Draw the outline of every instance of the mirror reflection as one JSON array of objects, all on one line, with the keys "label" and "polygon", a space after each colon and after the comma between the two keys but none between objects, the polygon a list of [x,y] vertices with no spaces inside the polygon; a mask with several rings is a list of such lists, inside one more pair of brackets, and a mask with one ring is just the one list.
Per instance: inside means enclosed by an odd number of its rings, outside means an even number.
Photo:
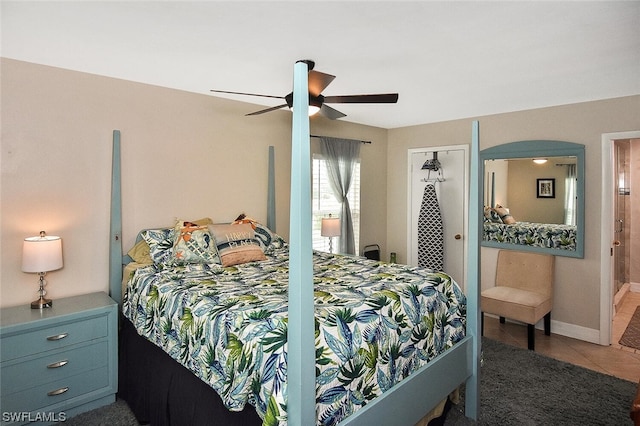
[{"label": "mirror reflection", "polygon": [[483,215],[482,246],[541,252],[562,256],[584,257],[584,145],[567,142],[538,140],[513,142],[480,151],[483,169]]},{"label": "mirror reflection", "polygon": [[503,206],[509,209],[511,215],[516,221],[576,225],[576,165],[577,159],[574,155],[569,157],[553,157],[506,159],[498,159],[485,161],[486,186],[484,190],[484,206]]}]

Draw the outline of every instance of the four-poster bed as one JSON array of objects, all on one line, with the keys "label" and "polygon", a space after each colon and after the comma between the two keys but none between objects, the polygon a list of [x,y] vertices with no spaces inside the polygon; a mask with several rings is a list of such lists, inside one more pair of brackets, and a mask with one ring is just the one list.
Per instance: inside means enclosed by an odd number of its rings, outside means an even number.
[{"label": "four-poster bed", "polygon": [[[331,293],[330,288],[319,286],[318,282],[314,282],[314,266],[317,273],[318,265],[313,263],[315,257],[322,258],[327,269],[338,267],[340,262],[333,258],[314,255],[311,246],[310,159],[307,86],[307,65],[300,61],[294,67],[294,115],[292,133],[291,217],[290,240],[282,257],[288,264],[288,268],[281,266],[268,267],[271,257],[259,267],[267,267],[273,274],[266,278],[277,282],[277,273],[285,269],[289,284],[283,301],[286,329],[286,383],[286,417],[284,421],[292,425],[308,425],[317,423],[316,386],[321,387],[317,381],[318,364],[318,335],[323,336],[324,343],[340,354],[342,345],[328,333],[325,318],[318,319],[318,312],[324,312],[314,299],[314,290],[324,294]],[[478,188],[473,187],[471,193],[469,268],[469,282],[466,298],[466,305],[453,303],[449,300],[443,304],[448,308],[432,308],[450,310],[439,329],[432,325],[431,329],[443,334],[453,334],[454,342],[441,344],[442,348],[429,361],[419,365],[412,360],[408,369],[416,370],[373,399],[362,403],[339,423],[345,425],[400,424],[411,425],[417,423],[429,411],[444,399],[461,384],[466,382],[466,412],[469,417],[476,418],[478,407],[478,383],[479,353],[478,328],[479,320],[477,274],[479,256],[477,243],[480,220],[478,205]],[[123,319],[123,334],[144,345],[131,327],[136,321],[147,324],[153,320],[151,311],[137,312],[142,306],[151,305],[159,298],[152,295],[150,303],[148,295],[156,291],[170,292],[161,281],[155,281],[139,294],[127,293],[123,304],[122,289],[123,282],[116,269],[122,270],[122,252],[120,233],[121,222],[120,205],[119,157],[120,153],[120,133],[114,131],[114,173],[112,194],[111,261],[111,296],[122,305],[127,317]],[[162,404],[170,404],[173,398],[176,404],[165,411],[173,410],[173,417],[186,415],[185,410],[190,413],[192,421],[218,415],[205,408],[205,414],[193,414],[193,410],[201,410],[203,406],[185,409],[184,405],[193,406],[193,400],[188,404],[177,396],[181,391],[172,392],[160,388],[162,382],[145,383],[141,384],[127,376],[135,373],[142,364],[128,340],[122,347],[120,386],[124,399],[135,406],[139,403],[130,398],[144,399],[148,397],[140,394],[151,390],[163,400]],[[421,320],[417,312],[423,312],[423,316],[429,316],[428,308],[417,303],[426,294],[433,296],[433,286],[430,282],[436,274],[410,267],[386,265],[373,261],[365,260],[375,273],[359,273],[368,277],[374,276],[394,277],[402,275],[380,274],[387,268],[394,273],[399,272],[419,291],[412,296],[416,300],[416,324]],[[413,312],[405,303],[400,289],[396,295],[391,279],[368,284],[372,289],[363,300],[371,302],[371,296],[382,293],[398,298],[398,307]],[[258,424],[259,420],[249,406],[233,419],[226,419],[236,424]],[[478,128],[474,122],[473,132],[471,176],[477,176]],[[346,326],[329,314],[331,324],[342,335],[356,336],[355,330]],[[271,175],[269,181],[269,203],[267,223],[274,223],[273,192]],[[222,276],[229,270],[201,267],[208,273],[213,273],[220,282],[226,282]],[[466,338],[464,332],[456,337],[455,325],[459,323],[458,313],[462,313],[462,324],[466,318]],[[268,292],[260,283],[244,295],[253,297]],[[451,299],[464,298],[449,281],[447,293]],[[191,356],[186,354],[183,343],[177,343],[177,352],[184,352],[172,358]],[[143,288],[144,278],[136,282],[129,281],[127,291],[136,286]],[[343,278],[350,280],[356,274],[345,266]],[[275,424],[283,420],[266,416],[263,424]],[[269,413],[281,413],[278,407],[266,407],[261,411]],[[350,301],[354,313],[372,311],[357,306]],[[353,395],[362,395],[363,390],[348,390],[351,399],[358,399]],[[412,334],[410,330],[397,334],[407,336],[399,340],[408,340]],[[402,353],[416,352],[415,345],[410,345]],[[272,172],[273,150],[269,149],[270,173]],[[380,317],[380,324],[391,324],[392,320]],[[168,357],[155,347],[157,358]],[[446,274],[441,275],[438,282],[447,281]],[[199,286],[189,283],[187,292]],[[186,315],[188,321],[195,321],[194,316]],[[260,354],[250,353],[247,357],[259,357]],[[215,334],[220,331],[210,330],[203,333]],[[184,321],[185,313],[181,311],[180,321]],[[350,259],[344,256],[345,263],[351,264]],[[364,266],[357,264],[358,271],[362,271]],[[359,349],[356,355],[354,345],[354,356],[362,355]],[[156,380],[148,374],[146,380]],[[150,401],[140,401],[142,407]],[[164,420],[170,422],[171,416],[166,416]],[[197,300],[202,302],[203,297],[197,295]],[[206,297],[219,297],[210,293]],[[154,275],[147,280],[157,280]],[[247,347],[250,343],[245,339],[244,343]],[[327,377],[326,369],[321,377]],[[447,298],[439,295],[435,299]],[[185,384],[182,389],[192,387]],[[436,305],[432,296],[431,304]],[[324,392],[325,397],[332,393]],[[150,331],[150,335],[158,332]],[[318,323],[322,328],[319,332]],[[172,382],[178,381],[168,378]]]}]

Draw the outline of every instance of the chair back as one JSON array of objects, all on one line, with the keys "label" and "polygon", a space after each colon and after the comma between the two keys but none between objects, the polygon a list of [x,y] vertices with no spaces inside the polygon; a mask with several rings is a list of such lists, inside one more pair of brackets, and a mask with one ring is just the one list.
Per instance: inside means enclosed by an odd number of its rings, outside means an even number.
[{"label": "chair back", "polygon": [[499,250],[498,257],[496,275],[496,286],[505,286],[534,292],[544,294],[549,297],[553,297],[554,263],[555,257],[550,255],[526,252],[521,252],[509,250]]}]

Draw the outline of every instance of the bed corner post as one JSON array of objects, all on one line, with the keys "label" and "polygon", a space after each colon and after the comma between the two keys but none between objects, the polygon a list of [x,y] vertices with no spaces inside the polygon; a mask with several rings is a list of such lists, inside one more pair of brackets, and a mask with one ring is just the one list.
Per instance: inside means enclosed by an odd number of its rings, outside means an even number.
[{"label": "bed corner post", "polygon": [[465,405],[465,415],[477,421],[479,412],[480,357],[481,349],[480,316],[480,256],[481,202],[480,195],[483,188],[479,155],[479,121],[474,121],[472,125],[472,133],[470,167],[470,179],[472,183],[470,187],[469,214],[468,265],[467,314],[467,334],[473,337],[471,346],[472,354],[469,358],[471,363],[470,367],[471,375],[466,382]]},{"label": "bed corner post", "polygon": [[112,169],[111,190],[110,219],[109,265],[109,289],[110,297],[120,305],[122,301],[122,292],[121,288],[122,276],[122,245],[121,241],[122,227],[121,196],[121,171],[120,148],[120,130],[113,130],[113,137]]},{"label": "bed corner post", "polygon": [[276,232],[276,220],[275,197],[275,159],[274,146],[269,146],[268,169],[268,185],[267,208],[267,226],[271,231]]},{"label": "bed corner post", "polygon": [[287,393],[288,397],[287,406],[288,424],[294,426],[312,425],[316,423],[314,310],[313,287],[313,257],[311,240],[312,236],[311,225],[311,186],[310,143],[308,109],[308,72],[307,63],[297,62],[294,67],[294,104],[292,135],[290,220],[288,330]]}]

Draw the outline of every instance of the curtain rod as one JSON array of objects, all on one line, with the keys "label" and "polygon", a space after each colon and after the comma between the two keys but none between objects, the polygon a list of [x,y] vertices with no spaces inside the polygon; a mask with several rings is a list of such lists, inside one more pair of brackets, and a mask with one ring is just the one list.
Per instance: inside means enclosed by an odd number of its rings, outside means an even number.
[{"label": "curtain rod", "polygon": [[[337,139],[345,139],[347,138],[340,138],[325,136],[314,135],[310,135],[310,137],[315,138],[320,138],[327,137]],[[348,140],[352,140],[360,142],[364,144],[369,144],[373,143],[371,141],[359,140],[351,139],[347,139]]]}]

